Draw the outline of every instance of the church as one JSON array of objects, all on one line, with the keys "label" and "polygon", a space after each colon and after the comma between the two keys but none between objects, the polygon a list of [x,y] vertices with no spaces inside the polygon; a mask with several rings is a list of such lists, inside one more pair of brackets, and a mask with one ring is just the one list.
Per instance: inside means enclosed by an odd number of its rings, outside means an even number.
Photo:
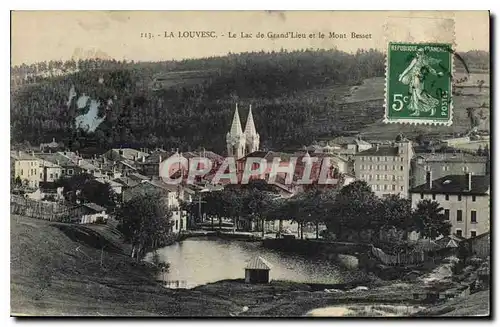
[{"label": "church", "polygon": [[252,108],[250,104],[248,116],[244,132],[242,129],[238,109],[238,105],[236,104],[235,112],[233,118],[230,130],[226,136],[227,150],[228,156],[233,156],[237,160],[255,151],[259,151],[260,137],[256,130],[252,113]]}]

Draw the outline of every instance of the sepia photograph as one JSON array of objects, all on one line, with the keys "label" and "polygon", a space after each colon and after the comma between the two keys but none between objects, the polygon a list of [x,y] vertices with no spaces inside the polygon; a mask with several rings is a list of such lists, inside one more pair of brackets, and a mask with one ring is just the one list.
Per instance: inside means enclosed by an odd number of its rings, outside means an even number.
[{"label": "sepia photograph", "polygon": [[10,106],[10,314],[14,317],[138,317],[317,318],[491,318],[490,230],[492,177],[490,134],[490,12],[485,11],[11,11]]}]

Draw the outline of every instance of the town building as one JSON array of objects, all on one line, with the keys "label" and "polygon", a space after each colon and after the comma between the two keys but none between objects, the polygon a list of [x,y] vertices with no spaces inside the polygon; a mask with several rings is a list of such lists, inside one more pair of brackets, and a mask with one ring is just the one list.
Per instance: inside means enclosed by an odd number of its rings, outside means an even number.
[{"label": "town building", "polygon": [[101,223],[105,223],[109,217],[107,213],[105,208],[94,203],[86,203],[82,204],[80,209],[81,215],[79,222],[80,224]]},{"label": "town building", "polygon": [[29,154],[25,152],[19,151],[11,151],[10,155],[11,165],[11,177],[13,182],[16,182],[16,180],[20,180],[23,186],[26,186],[32,188],[38,188],[40,181],[40,175],[39,158],[35,157],[34,153]]},{"label": "town building", "polygon": [[46,143],[41,143],[40,146],[40,151],[43,152],[56,152],[62,148],[62,146],[54,140],[56,139],[54,138],[53,137],[52,142]]},{"label": "town building", "polygon": [[490,231],[490,177],[487,175],[473,175],[469,173],[458,175],[448,175],[437,179],[433,179],[431,171],[428,170],[425,183],[415,187],[410,190],[412,207],[416,208],[419,202],[425,199],[437,201],[444,210],[444,213],[448,218],[452,226],[451,233],[466,238],[470,238]]},{"label": "town building", "polygon": [[417,186],[426,182],[426,171],[432,171],[432,175],[435,179],[443,177],[447,175],[461,175],[469,172],[475,175],[483,175],[487,174],[487,156],[478,156],[467,153],[449,153],[443,152],[437,153],[417,153],[412,161],[412,186]]},{"label": "town building", "polygon": [[39,160],[40,176],[40,182],[43,183],[54,183],[62,177],[62,167],[58,165],[46,160],[41,159]]},{"label": "town building", "polygon": [[381,197],[389,195],[399,195],[407,199],[410,185],[410,163],[413,156],[412,142],[399,136],[395,143],[388,145],[377,145],[367,150],[359,152],[355,155],[354,169],[356,178],[367,182],[377,196]]},{"label": "town building", "polygon": [[151,192],[161,192],[164,196],[164,200],[169,209],[172,213],[171,222],[172,220],[171,232],[178,233],[187,228],[187,212],[180,208],[181,201],[192,202],[192,196],[191,192],[180,185],[174,185],[165,183],[160,179],[151,178],[149,179],[143,180],[134,186],[124,189],[122,193],[124,202],[128,202],[133,198],[139,195],[147,194]]},{"label": "town building", "polygon": [[242,129],[238,109],[238,105],[236,104],[235,112],[233,118],[230,130],[226,135],[226,139],[228,156],[234,156],[237,160],[248,154],[259,150],[260,144],[260,135],[256,132],[251,105],[250,107],[244,132]]},{"label": "town building", "polygon": [[102,156],[112,161],[121,161],[126,160],[133,161],[141,161],[149,156],[149,153],[146,152],[146,149],[138,150],[130,148],[115,148],[107,151]]}]

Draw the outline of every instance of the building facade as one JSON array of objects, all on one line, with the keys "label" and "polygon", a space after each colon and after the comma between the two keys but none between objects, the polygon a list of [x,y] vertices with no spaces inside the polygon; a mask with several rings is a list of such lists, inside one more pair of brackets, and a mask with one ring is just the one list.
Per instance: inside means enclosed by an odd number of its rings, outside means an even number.
[{"label": "building facade", "polygon": [[434,180],[430,171],[427,175],[426,183],[413,188],[410,190],[412,207],[416,208],[419,202],[425,199],[437,201],[444,210],[444,213],[448,218],[452,226],[451,231],[452,234],[466,238],[472,238],[490,231],[490,193],[489,176],[485,175],[477,176],[470,173],[459,175],[448,175]]},{"label": "building facade", "polygon": [[412,186],[417,186],[426,182],[426,171],[432,171],[432,175],[435,179],[450,175],[461,175],[469,172],[475,175],[483,175],[487,174],[487,156],[477,156],[466,153],[420,153],[415,155],[414,159],[412,161]]},{"label": "building facade", "polygon": [[392,145],[386,146],[377,145],[367,150],[359,152],[355,156],[354,169],[356,179],[363,180],[367,182],[377,196],[381,197],[389,195],[399,195],[407,199],[410,185],[410,163],[413,156],[413,150],[411,141],[400,139]]},{"label": "building facade", "polygon": [[20,179],[22,184],[31,188],[38,188],[40,181],[40,175],[39,158],[35,157],[34,153],[29,154],[21,151],[11,151],[10,157],[11,159],[11,177],[14,181]]}]

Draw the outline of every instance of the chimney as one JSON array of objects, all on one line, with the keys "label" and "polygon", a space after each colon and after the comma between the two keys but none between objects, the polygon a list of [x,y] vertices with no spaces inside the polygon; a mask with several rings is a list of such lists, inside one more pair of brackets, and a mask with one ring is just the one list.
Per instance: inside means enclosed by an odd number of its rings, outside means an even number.
[{"label": "chimney", "polygon": [[55,143],[55,138],[54,139],[53,137],[52,142]]},{"label": "chimney", "polygon": [[426,186],[430,189],[432,189],[432,171],[426,171]]},{"label": "chimney", "polygon": [[162,161],[162,157],[160,154],[159,159],[159,163],[163,162]]},{"label": "chimney", "polygon": [[35,156],[34,153],[33,149],[31,152],[31,153],[33,157]]},{"label": "chimney", "polygon": [[142,156],[142,161],[144,164],[145,160],[145,156]]},{"label": "chimney", "polygon": [[471,191],[472,189],[472,173],[470,172],[469,171],[466,175],[467,187],[467,191]]},{"label": "chimney", "polygon": [[378,153],[379,149],[379,144],[376,144],[376,150]]}]

